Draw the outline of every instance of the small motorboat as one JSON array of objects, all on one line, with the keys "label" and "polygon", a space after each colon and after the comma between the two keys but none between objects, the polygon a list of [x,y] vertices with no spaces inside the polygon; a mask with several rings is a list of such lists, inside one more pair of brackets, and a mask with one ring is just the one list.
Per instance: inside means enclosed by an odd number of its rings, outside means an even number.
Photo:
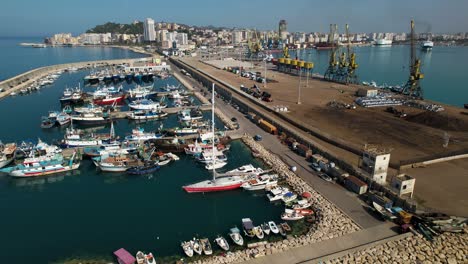
[{"label": "small motorboat", "polygon": [[308,216],[313,214],[314,213],[313,210],[309,209],[294,209],[294,211],[304,216]]},{"label": "small motorboat", "polygon": [[244,243],[243,237],[241,236],[240,231],[237,227],[233,227],[235,228],[231,228],[230,231],[229,235],[234,243],[240,246],[242,246]]},{"label": "small motorboat", "polygon": [[52,128],[54,125],[55,127],[56,121],[48,117],[43,117],[41,123],[41,128],[45,129]]},{"label": "small motorboat", "polygon": [[218,245],[221,248],[226,251],[230,250],[229,249],[229,245],[227,241],[224,237],[220,236],[218,236],[215,240],[215,241]]},{"label": "small motorboat", "polygon": [[254,228],[254,232],[256,237],[259,239],[263,239],[264,237],[264,233],[261,226],[258,226]]},{"label": "small motorboat", "polygon": [[199,239],[193,238],[192,243],[192,245],[193,251],[199,255],[201,255],[203,250]]},{"label": "small motorboat", "polygon": [[206,165],[205,168],[205,169],[209,170],[218,169],[222,168],[228,164],[228,163],[223,161],[215,160],[215,162],[211,162]]},{"label": "small motorboat", "polygon": [[145,254],[146,264],[156,264],[156,261],[152,253],[150,252],[149,254]]},{"label": "small motorboat", "polygon": [[294,201],[297,197],[297,195],[291,192],[288,192],[283,195],[282,199],[284,203],[288,203]]},{"label": "small motorboat", "polygon": [[281,225],[281,223],[279,227],[278,227],[280,235],[284,237],[288,236],[287,235],[286,231],[284,229]]},{"label": "small motorboat", "polygon": [[191,241],[185,241],[181,243],[181,247],[183,248],[184,252],[188,257],[192,257],[194,252],[193,247],[193,242]]},{"label": "small motorboat", "polygon": [[280,225],[285,232],[289,232],[291,231],[291,227],[285,222],[283,223],[280,224]]},{"label": "small motorboat", "polygon": [[285,194],[289,192],[289,189],[285,187],[281,187],[279,186],[276,188],[271,189],[267,195],[267,197],[271,203],[272,202],[277,201],[282,199]]},{"label": "small motorboat", "polygon": [[303,200],[299,200],[295,203],[297,204],[292,205],[292,209],[305,209],[311,206],[311,203],[305,199],[301,199]]},{"label": "small motorboat", "polygon": [[263,231],[266,235],[269,235],[271,230],[268,224],[267,223],[263,223],[261,226],[261,227]]},{"label": "small motorboat", "polygon": [[268,224],[270,229],[272,233],[277,234],[279,233],[279,230],[274,221],[269,221]]},{"label": "small motorboat", "polygon": [[251,238],[255,237],[256,235],[254,228],[255,228],[251,219],[249,218],[243,218],[242,221],[242,223],[245,235]]},{"label": "small motorboat", "polygon": [[212,255],[213,252],[212,249],[211,245],[208,239],[209,238],[202,238],[204,239],[200,239],[201,246],[203,250],[203,253],[206,255]]},{"label": "small motorboat", "polygon": [[136,255],[136,258],[137,264],[146,264],[145,254],[141,251],[138,251]]},{"label": "small motorboat", "polygon": [[281,215],[281,219],[283,220],[292,221],[300,220],[300,219],[304,218],[304,215],[300,214],[294,210],[290,209],[285,209],[285,212]]}]

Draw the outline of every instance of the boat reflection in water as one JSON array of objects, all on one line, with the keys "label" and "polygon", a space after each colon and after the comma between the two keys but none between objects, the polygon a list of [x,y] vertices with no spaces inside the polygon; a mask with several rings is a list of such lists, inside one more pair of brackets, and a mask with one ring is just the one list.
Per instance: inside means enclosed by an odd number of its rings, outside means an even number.
[{"label": "boat reflection in water", "polygon": [[44,184],[50,184],[60,182],[64,180],[65,178],[80,175],[80,170],[73,170],[75,171],[70,171],[66,173],[61,173],[54,175],[38,177],[31,177],[23,178],[9,177],[9,184],[14,186],[17,187],[30,187],[34,189],[38,189],[45,188]]}]

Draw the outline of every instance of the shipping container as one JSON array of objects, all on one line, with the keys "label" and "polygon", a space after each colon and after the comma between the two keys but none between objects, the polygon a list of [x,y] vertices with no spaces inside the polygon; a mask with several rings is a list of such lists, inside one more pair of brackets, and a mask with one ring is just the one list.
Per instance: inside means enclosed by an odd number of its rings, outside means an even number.
[{"label": "shipping container", "polygon": [[277,128],[268,122],[262,119],[259,122],[259,126],[263,129],[269,133],[277,135],[276,134],[278,133]]},{"label": "shipping container", "polygon": [[348,189],[360,195],[366,193],[368,187],[366,183],[351,175],[346,178],[345,185]]}]

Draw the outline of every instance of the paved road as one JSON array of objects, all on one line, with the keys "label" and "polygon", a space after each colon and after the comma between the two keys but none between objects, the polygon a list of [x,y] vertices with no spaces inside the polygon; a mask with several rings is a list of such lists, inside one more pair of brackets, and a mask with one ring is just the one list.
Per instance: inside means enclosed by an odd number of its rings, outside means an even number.
[{"label": "paved road", "polygon": [[[253,123],[242,114],[229,104],[221,100],[216,100],[216,107],[222,111],[228,117],[236,117],[240,126],[240,132],[252,135],[260,134],[263,138],[262,145],[271,152],[279,156],[290,166],[296,166],[298,169],[296,173],[316,190],[322,194],[326,198],[333,203],[363,228],[369,228],[381,224],[381,222],[373,216],[368,213],[364,208],[361,201],[357,198],[355,194],[350,192],[338,184],[327,182],[318,177],[312,169],[310,169],[309,164],[304,158],[298,155],[284,145],[273,135],[269,134]],[[199,83],[192,78],[182,77],[197,90],[203,89]],[[173,65],[170,65],[175,70],[179,69]]]}]

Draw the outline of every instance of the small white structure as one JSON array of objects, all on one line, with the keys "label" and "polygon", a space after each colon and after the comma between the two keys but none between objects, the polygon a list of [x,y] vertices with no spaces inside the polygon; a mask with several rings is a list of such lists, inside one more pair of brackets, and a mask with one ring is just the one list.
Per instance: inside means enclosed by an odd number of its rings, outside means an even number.
[{"label": "small white structure", "polygon": [[363,154],[361,167],[365,170],[374,181],[382,185],[385,185],[390,158],[390,154],[385,151],[380,149],[373,145],[366,145]]},{"label": "small white structure", "polygon": [[415,178],[405,174],[401,174],[399,175],[398,175],[392,179],[391,186],[396,193],[400,196],[408,196],[408,194],[410,198],[412,198],[415,184]]},{"label": "small white structure", "polygon": [[361,88],[357,91],[357,95],[360,97],[374,97],[378,95],[378,93],[377,89],[369,89],[365,88]]}]

